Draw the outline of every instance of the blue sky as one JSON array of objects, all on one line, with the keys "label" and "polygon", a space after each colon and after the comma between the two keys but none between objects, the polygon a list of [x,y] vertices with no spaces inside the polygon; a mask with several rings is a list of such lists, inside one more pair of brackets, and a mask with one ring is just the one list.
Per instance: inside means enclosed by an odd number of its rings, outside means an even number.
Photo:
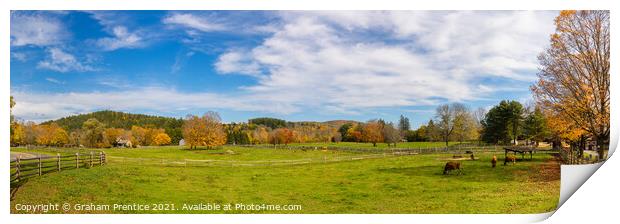
[{"label": "blue sky", "polygon": [[554,30],[553,20],[557,13],[552,11],[272,11],[12,11],[11,16],[11,93],[18,101],[13,113],[21,120],[45,121],[69,115],[105,109],[179,117],[189,114],[201,114],[209,110],[218,111],[225,122],[244,121],[251,117],[267,116],[296,121],[346,119],[363,121],[379,117],[394,122],[402,114],[410,118],[415,128],[433,117],[435,107],[441,103],[462,102],[472,109],[489,107],[504,99],[527,101],[530,97],[529,86],[536,80],[537,64],[536,57],[548,44],[549,36]]}]

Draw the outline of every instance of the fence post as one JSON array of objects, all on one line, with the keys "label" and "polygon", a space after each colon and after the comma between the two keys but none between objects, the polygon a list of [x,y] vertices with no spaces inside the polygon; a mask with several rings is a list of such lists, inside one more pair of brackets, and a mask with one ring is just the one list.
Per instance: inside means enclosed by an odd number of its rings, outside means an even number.
[{"label": "fence post", "polygon": [[20,179],[20,157],[22,156],[18,155],[16,159],[16,179],[19,183]]},{"label": "fence post", "polygon": [[61,154],[57,153],[57,164],[58,170],[60,173],[61,169],[60,155]]},{"label": "fence post", "polygon": [[76,158],[76,169],[79,168],[79,153],[77,153],[75,154]]},{"label": "fence post", "polygon": [[40,177],[42,173],[41,168],[41,157],[39,154],[37,158],[38,160],[38,174]]},{"label": "fence post", "polygon": [[89,157],[89,167],[92,167],[93,165],[93,153],[91,150]]},{"label": "fence post", "polygon": [[100,152],[99,155],[99,165],[101,166],[103,163],[103,157],[102,159],[103,152]]}]

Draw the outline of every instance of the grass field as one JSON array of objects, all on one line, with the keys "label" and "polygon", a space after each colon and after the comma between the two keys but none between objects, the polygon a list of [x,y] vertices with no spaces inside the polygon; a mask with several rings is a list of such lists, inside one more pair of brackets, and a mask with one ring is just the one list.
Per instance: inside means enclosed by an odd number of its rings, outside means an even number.
[{"label": "grass field", "polygon": [[[130,204],[173,203],[177,211],[70,211],[70,213],[302,213],[539,213],[555,210],[558,201],[560,181],[559,165],[554,162],[552,154],[536,153],[533,160],[519,161],[514,165],[490,167],[491,153],[478,154],[475,161],[462,161],[464,175],[442,175],[443,165],[453,154],[437,154],[405,156],[331,163],[324,163],[270,167],[196,167],[141,165],[111,161],[108,165],[86,169],[70,170],[49,174],[29,180],[21,186],[11,201],[11,213],[19,213],[15,208],[16,204],[35,203]],[[234,160],[242,161],[333,157],[351,155],[346,152],[311,150],[306,151],[247,148],[227,146],[219,150],[188,150],[177,147],[166,147],[135,149],[105,149],[106,154],[112,156],[158,158]],[[236,204],[288,204],[301,205],[301,211],[249,211],[245,210],[217,211],[190,211],[181,209],[183,205],[199,203]],[[41,149],[37,151],[53,154],[59,153],[75,153],[78,149]],[[12,151],[29,151],[21,148],[12,148]],[[228,150],[236,154],[221,153]],[[90,150],[80,149],[84,153]]]}]

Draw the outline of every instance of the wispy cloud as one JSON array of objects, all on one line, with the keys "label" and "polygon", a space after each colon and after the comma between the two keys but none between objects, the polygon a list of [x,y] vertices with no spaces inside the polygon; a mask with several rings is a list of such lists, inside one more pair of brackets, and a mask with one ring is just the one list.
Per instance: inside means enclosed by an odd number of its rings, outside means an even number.
[{"label": "wispy cloud", "polygon": [[13,113],[19,118],[30,120],[38,122],[54,119],[74,114],[106,109],[122,111],[148,110],[153,111],[166,112],[180,108],[185,108],[209,110],[226,109],[238,111],[253,111],[286,114],[299,111],[294,107],[286,104],[273,103],[259,99],[254,99],[249,96],[226,95],[215,93],[189,93],[181,92],[171,88],[151,87],[142,87],[129,90],[106,92],[91,92],[87,93],[79,92],[57,93],[38,93],[19,91],[15,91],[11,93],[19,102],[13,109]]},{"label": "wispy cloud", "polygon": [[102,38],[97,40],[97,45],[106,51],[111,51],[116,50],[122,48],[138,48],[144,46],[143,38],[138,34],[129,32],[126,27],[122,26],[115,26],[112,31],[113,37],[108,37]]},{"label": "wispy cloud", "polygon": [[193,29],[204,32],[221,31],[225,30],[226,26],[215,21],[215,19],[211,17],[198,16],[190,13],[174,13],[162,19],[162,23],[168,25],[179,26]]},{"label": "wispy cloud", "polygon": [[176,57],[175,56],[175,61],[173,65],[171,67],[171,73],[176,73],[181,69],[188,59],[190,59],[194,54],[195,56],[195,52],[191,51],[184,53],[182,52],[178,53]]},{"label": "wispy cloud", "polygon": [[95,71],[96,69],[88,65],[86,65],[77,60],[75,56],[62,50],[63,49],[53,47],[47,50],[48,56],[45,60],[39,62],[37,67],[41,69],[47,69],[59,72],[63,72],[75,71],[80,72],[91,71]]},{"label": "wispy cloud", "polygon": [[65,82],[57,80],[58,79],[51,78],[49,77],[45,79],[46,81],[57,84],[64,84]]},{"label": "wispy cloud", "polygon": [[[180,71],[193,52],[201,52],[199,59],[213,61],[213,70],[220,74],[249,76],[245,86],[233,84],[224,90],[206,90],[202,92],[183,92],[173,88],[143,87],[133,83],[135,76],[120,81],[104,76],[96,84],[116,87],[114,92],[70,92],[64,93],[16,92],[21,102],[15,110],[15,114],[27,119],[42,120],[101,109],[110,109],[127,111],[146,110],[166,111],[172,108],[219,109],[280,114],[305,113],[319,113],[363,115],[386,108],[396,110],[400,108],[423,108],[445,102],[469,102],[496,99],[495,94],[510,92],[527,93],[527,87],[536,77],[536,57],[548,43],[549,34],[553,31],[554,12],[504,11],[471,12],[467,11],[428,12],[412,11],[343,11],[311,12],[288,11],[284,12],[270,12],[269,18],[239,19],[230,14],[222,16],[201,12],[171,12],[158,19],[156,26],[169,28],[167,34],[158,37],[175,38],[182,47],[176,57],[162,69],[175,73]],[[11,46],[37,45],[46,47],[46,57],[37,67],[61,72],[78,71],[94,71],[93,64],[76,52],[62,47],[62,23],[52,20],[42,21],[38,15],[28,15],[33,25],[14,33],[12,23]],[[152,47],[148,42],[162,31],[135,25],[120,12],[92,12],[93,18],[99,21],[108,37],[88,40],[104,51]],[[152,56],[161,59],[164,54]],[[408,111],[424,113],[429,111]]]},{"label": "wispy cloud", "polygon": [[131,19],[127,17],[127,14],[114,11],[90,11],[91,17],[99,22],[103,26],[103,30],[111,35],[110,37],[106,37],[95,40],[95,44],[103,50],[106,51],[112,51],[123,48],[133,49],[145,47],[148,38],[144,37],[148,35],[140,31],[131,30],[127,27]]},{"label": "wispy cloud", "polygon": [[482,84],[485,77],[496,77],[518,83],[522,89],[527,89],[527,82],[535,80],[536,56],[548,42],[548,36],[553,30],[553,12],[379,12],[282,12],[283,22],[279,30],[252,49],[244,51],[233,49],[221,54],[214,66],[222,74],[242,74],[254,76],[260,71],[265,71],[264,75],[258,77],[258,85],[244,87],[259,97],[293,105],[304,105],[310,108],[338,108],[342,111],[365,108],[429,105],[445,102],[459,102],[476,100],[496,91],[501,91]]},{"label": "wispy cloud", "polygon": [[26,13],[17,11],[11,13],[11,24],[10,28],[11,44],[13,46],[24,46],[28,45],[39,46],[47,46],[59,44],[70,36],[63,24],[57,18],[36,13]]}]

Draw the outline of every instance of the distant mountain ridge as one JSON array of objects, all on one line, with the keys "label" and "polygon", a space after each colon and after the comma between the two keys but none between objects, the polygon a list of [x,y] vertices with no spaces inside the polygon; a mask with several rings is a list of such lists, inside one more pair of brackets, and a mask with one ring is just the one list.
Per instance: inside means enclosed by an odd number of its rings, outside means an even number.
[{"label": "distant mountain ridge", "polygon": [[[106,110],[69,116],[55,120],[52,120],[41,123],[44,124],[55,123],[57,124],[69,132],[81,129],[83,123],[89,119],[94,118],[103,123],[106,128],[120,128],[128,130],[133,126],[147,127],[152,128],[162,128],[171,138],[173,143],[178,143],[182,138],[182,132],[183,118],[176,118],[160,116],[128,113]],[[325,124],[334,128],[338,128],[344,124],[349,123],[358,123],[360,122],[349,120],[336,120],[320,122],[314,121],[303,121],[287,122],[282,120],[287,126],[308,125]]]},{"label": "distant mountain ridge", "polygon": [[69,131],[80,129],[85,121],[91,118],[95,118],[104,124],[109,128],[117,128],[130,129],[134,125],[143,127],[164,128],[169,127],[167,128],[181,127],[183,123],[182,118],[175,118],[141,114],[136,114],[121,112],[106,110],[100,111],[83,114],[74,115],[44,122],[43,124],[55,123]]},{"label": "distant mountain ridge", "polygon": [[[183,118],[176,118],[152,115],[130,113],[107,110],[69,116],[54,120],[47,121],[42,123],[43,124],[55,123],[70,132],[82,128],[82,123],[91,118],[95,118],[104,124],[109,128],[117,128],[130,129],[134,125],[144,127],[165,128],[180,128],[183,123]],[[322,122],[316,121],[286,121],[286,123],[296,125],[319,124],[326,124],[335,127],[339,127],[347,123],[360,123],[359,121],[349,120],[331,120]]]}]

